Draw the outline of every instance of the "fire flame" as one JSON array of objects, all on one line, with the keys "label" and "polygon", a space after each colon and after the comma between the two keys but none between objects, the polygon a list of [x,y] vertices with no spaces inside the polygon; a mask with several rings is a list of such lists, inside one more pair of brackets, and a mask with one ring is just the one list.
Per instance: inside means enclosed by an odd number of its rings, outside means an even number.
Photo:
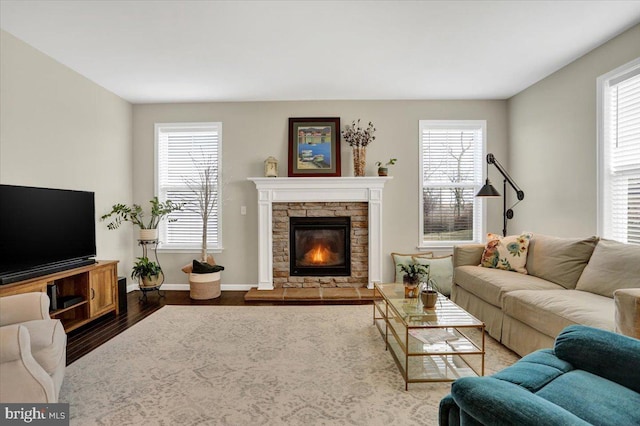
[{"label": "fire flame", "polygon": [[326,247],[322,245],[317,245],[312,249],[308,252],[308,256],[310,259],[311,263],[316,264],[322,264],[326,263],[331,254],[330,250]]}]

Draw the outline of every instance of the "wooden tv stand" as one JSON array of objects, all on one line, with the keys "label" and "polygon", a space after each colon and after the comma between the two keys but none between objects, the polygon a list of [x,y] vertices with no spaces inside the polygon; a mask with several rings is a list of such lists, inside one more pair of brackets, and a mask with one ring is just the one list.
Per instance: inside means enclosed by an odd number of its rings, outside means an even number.
[{"label": "wooden tv stand", "polygon": [[57,285],[57,292],[60,297],[75,295],[83,298],[73,305],[50,312],[50,316],[61,320],[67,333],[109,312],[119,313],[117,282],[117,261],[99,261],[94,264],[54,273],[10,284],[0,286],[0,297],[30,292],[47,292],[47,286]]}]

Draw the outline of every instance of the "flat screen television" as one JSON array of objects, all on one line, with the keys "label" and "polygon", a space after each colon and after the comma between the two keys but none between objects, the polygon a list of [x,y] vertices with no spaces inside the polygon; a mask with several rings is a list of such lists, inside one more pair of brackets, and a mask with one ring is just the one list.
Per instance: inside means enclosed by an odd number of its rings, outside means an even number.
[{"label": "flat screen television", "polygon": [[6,185],[0,185],[0,284],[6,284],[85,265],[95,263],[96,248],[95,229],[95,197],[93,192]]}]

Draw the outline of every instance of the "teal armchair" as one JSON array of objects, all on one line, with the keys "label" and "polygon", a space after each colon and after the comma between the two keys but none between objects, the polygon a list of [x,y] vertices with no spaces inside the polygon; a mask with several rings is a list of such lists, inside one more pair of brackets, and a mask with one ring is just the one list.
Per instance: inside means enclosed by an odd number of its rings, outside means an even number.
[{"label": "teal armchair", "polygon": [[511,366],[491,376],[462,378],[452,384],[451,393],[440,402],[439,421],[441,426],[465,425],[518,425],[522,426],[561,425],[640,425],[640,340],[607,331],[579,325],[573,325],[564,329],[557,337],[553,349],[544,349],[529,354]]}]

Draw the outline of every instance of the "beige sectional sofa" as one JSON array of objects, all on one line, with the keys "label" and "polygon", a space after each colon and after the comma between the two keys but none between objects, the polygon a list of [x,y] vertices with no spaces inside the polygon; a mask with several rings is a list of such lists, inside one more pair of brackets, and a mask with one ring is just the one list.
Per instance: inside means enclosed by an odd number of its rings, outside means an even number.
[{"label": "beige sectional sofa", "polygon": [[484,322],[490,335],[522,356],[541,348],[553,347],[554,339],[564,327],[573,324],[581,324],[613,331],[640,338],[640,246],[620,243],[595,237],[580,239],[561,238],[534,234],[530,242],[527,257],[527,274],[483,267],[479,266],[484,248],[480,243],[454,247],[454,273],[451,299],[457,304]]}]

